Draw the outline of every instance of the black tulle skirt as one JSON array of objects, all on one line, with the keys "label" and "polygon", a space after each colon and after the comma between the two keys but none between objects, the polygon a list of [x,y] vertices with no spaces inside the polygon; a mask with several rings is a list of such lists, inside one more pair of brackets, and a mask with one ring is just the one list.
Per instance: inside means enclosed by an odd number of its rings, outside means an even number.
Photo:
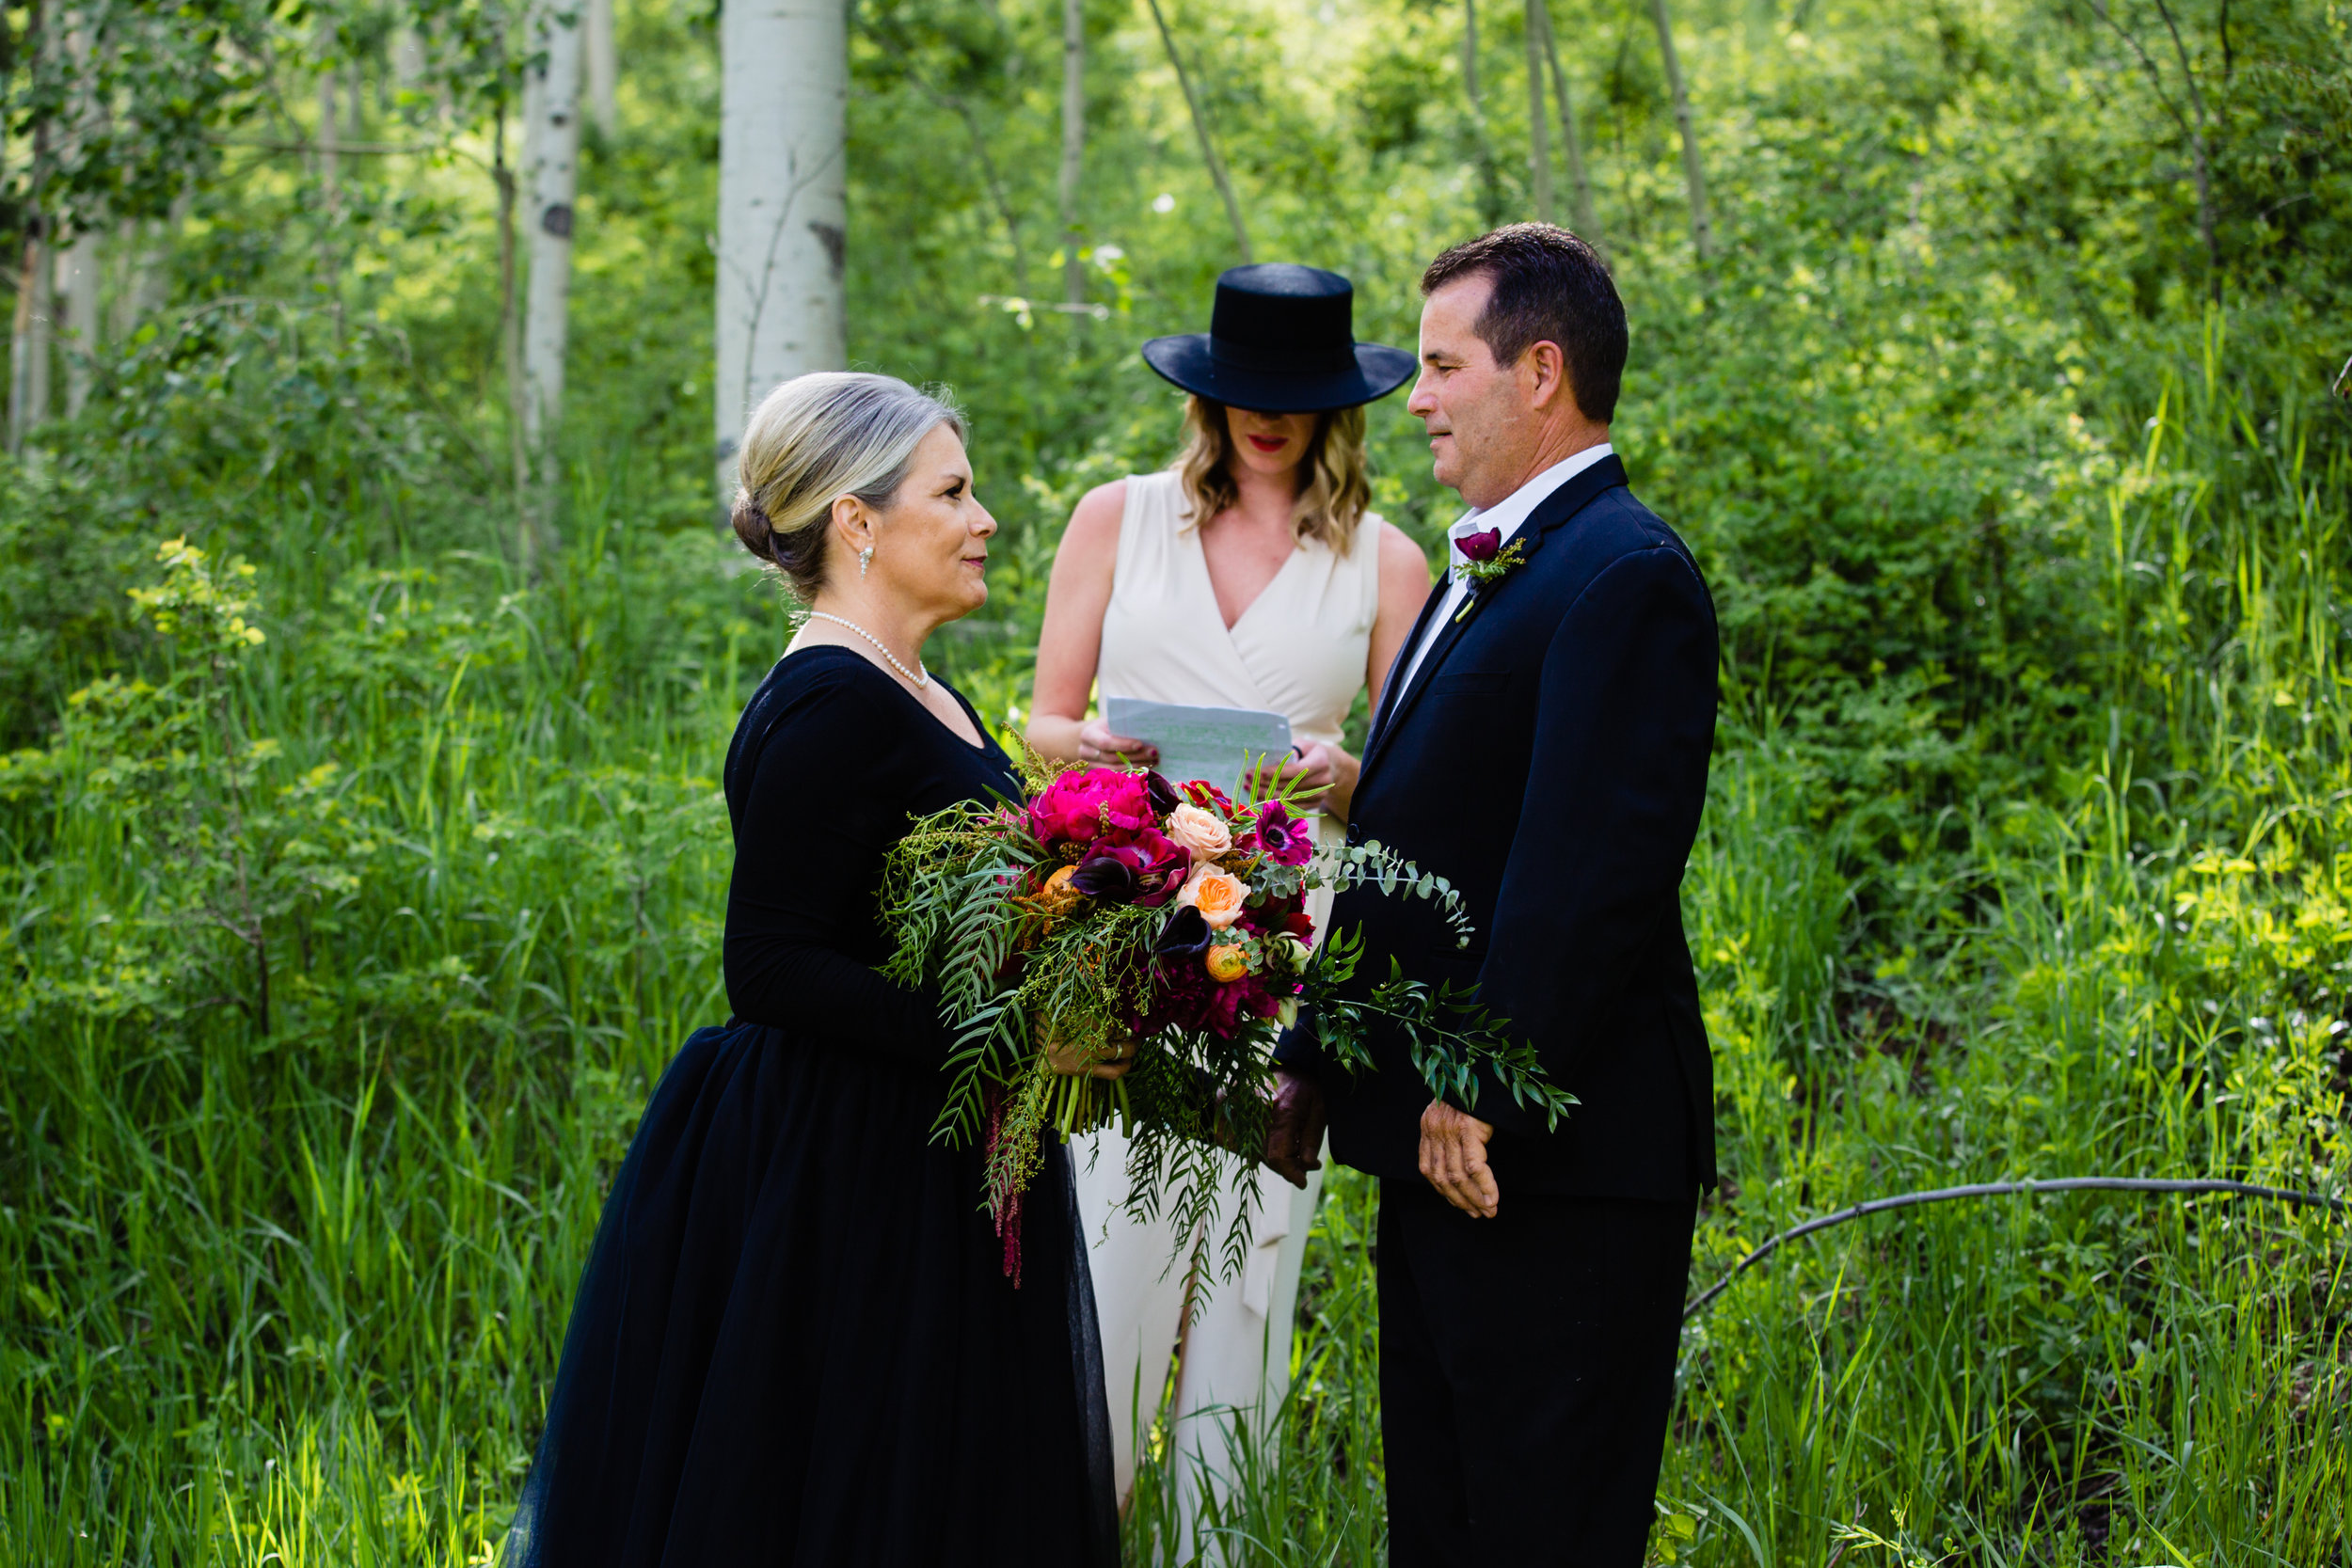
[{"label": "black tulle skirt", "polygon": [[1108,1433],[1093,1301],[1066,1151],[1053,1147],[1025,1206],[1019,1286],[1005,1275],[1005,1248],[978,1205],[979,1155],[930,1142],[938,1076],[800,1043],[773,1027],[738,1023],[695,1033],[663,1075],[610,1195],[573,1309],[548,1420],[508,1546],[509,1568],[707,1568],[711,1565],[1112,1565],[1119,1554]]}]

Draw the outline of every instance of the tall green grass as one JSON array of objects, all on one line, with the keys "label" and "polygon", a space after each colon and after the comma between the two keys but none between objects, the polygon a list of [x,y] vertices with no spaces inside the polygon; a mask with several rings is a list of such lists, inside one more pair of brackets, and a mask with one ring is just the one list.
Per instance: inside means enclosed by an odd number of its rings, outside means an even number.
[{"label": "tall green grass", "polygon": [[[727,836],[715,774],[736,710],[785,636],[777,603],[705,535],[639,530],[592,468],[574,500],[573,545],[536,584],[484,555],[416,546],[323,561],[292,542],[246,577],[217,555],[159,570],[173,621],[145,674],[72,705],[54,741],[0,766],[0,870],[9,889],[0,1005],[0,1563],[480,1563],[493,1555],[530,1449],[599,1196],[655,1076],[686,1032],[724,1013],[715,958]],[[2040,787],[1824,815],[1819,752],[1756,713],[1729,722],[1685,903],[1716,1048],[1725,1184],[1704,1212],[1694,1285],[1794,1220],[1866,1196],[1954,1180],[2094,1173],[2217,1174],[2343,1191],[2352,904],[2344,652],[2352,488],[2342,413],[2255,379],[2216,329],[2146,385],[2144,426],[2084,491],[2083,612],[2103,639],[2098,686],[2063,727],[2031,732]],[[2231,1204],[2070,1196],[1932,1210],[1835,1229],[1748,1276],[1688,1328],[1653,1555],[1693,1563],[2345,1563],[2352,1480],[2352,1247],[2341,1220]],[[1135,1562],[1371,1563],[1383,1560],[1371,1184],[1335,1172],[1311,1241],[1288,1402],[1195,1540],[1174,1540],[1178,1479],[1165,1435],[1147,1456],[1127,1527]],[[1023,701],[1023,597],[993,629],[946,641],[942,659],[991,716]]]},{"label": "tall green grass", "polygon": [[[1725,1184],[1704,1210],[1692,1291],[1788,1224],[1866,1197],[1961,1180],[2086,1174],[2224,1175],[2345,1194],[2352,915],[2352,762],[2344,665],[2352,478],[2341,413],[2265,388],[2228,357],[2219,325],[2153,388],[2141,441],[2109,464],[2090,579],[2107,641],[2104,702],[2055,745],[2044,796],[1967,800],[1911,826],[1914,858],[1876,859],[1854,818],[1822,824],[1814,762],[1770,729],[1734,730],[1719,761],[1684,902],[1714,1045]],[[2343,1217],[2271,1206],[2082,1195],[1928,1209],[1836,1228],[1756,1270],[1687,1327],[1652,1559],[1710,1565],[2352,1563],[2352,1237]],[[1138,1561],[1372,1562],[1365,1528],[1381,1512],[1369,1352],[1342,1388],[1309,1378],[1290,1399],[1278,1445],[1193,1543],[1165,1539],[1169,1459],[1146,1474]],[[1370,1297],[1368,1185],[1334,1180],[1309,1254],[1310,1298],[1360,1312]],[[1300,1355],[1324,1354],[1326,1322],[1301,1323]]]}]

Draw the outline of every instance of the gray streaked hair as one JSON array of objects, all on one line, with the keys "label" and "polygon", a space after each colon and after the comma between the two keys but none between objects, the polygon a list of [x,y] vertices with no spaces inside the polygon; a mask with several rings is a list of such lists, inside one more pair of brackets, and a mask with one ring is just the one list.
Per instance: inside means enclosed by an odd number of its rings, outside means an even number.
[{"label": "gray streaked hair", "polygon": [[914,450],[932,430],[945,423],[961,439],[968,434],[964,417],[942,389],[919,389],[896,377],[867,372],[818,372],[785,382],[764,398],[748,419],[738,467],[739,483],[732,512],[733,528],[748,551],[774,566],[802,603],[811,603],[824,581],[831,507],[841,496],[852,496],[878,511],[886,510],[908,472]]}]

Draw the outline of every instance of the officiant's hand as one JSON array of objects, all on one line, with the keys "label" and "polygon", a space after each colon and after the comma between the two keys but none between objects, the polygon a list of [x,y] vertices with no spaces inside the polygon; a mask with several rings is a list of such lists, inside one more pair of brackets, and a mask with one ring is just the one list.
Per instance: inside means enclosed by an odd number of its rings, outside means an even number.
[{"label": "officiant's hand", "polygon": [[1326,1126],[1326,1107],[1319,1087],[1311,1078],[1286,1070],[1278,1070],[1267,1123],[1263,1164],[1295,1187],[1304,1190],[1309,1173],[1322,1168],[1319,1155]]},{"label": "officiant's hand", "polygon": [[1419,1169],[1452,1205],[1475,1217],[1495,1217],[1499,1209],[1499,1185],[1486,1159],[1486,1147],[1494,1127],[1438,1100],[1434,1100],[1422,1116]]},{"label": "officiant's hand", "polygon": [[1340,781],[1341,768],[1337,749],[1318,741],[1294,746],[1292,753],[1271,768],[1260,767],[1255,784],[1260,796],[1270,796],[1280,788],[1295,785],[1298,792],[1292,797],[1294,803],[1304,809],[1319,809],[1334,784]]},{"label": "officiant's hand", "polygon": [[1080,725],[1078,749],[1080,760],[1090,763],[1122,763],[1146,766],[1155,765],[1160,758],[1156,747],[1147,741],[1115,735],[1101,720],[1091,720]]}]

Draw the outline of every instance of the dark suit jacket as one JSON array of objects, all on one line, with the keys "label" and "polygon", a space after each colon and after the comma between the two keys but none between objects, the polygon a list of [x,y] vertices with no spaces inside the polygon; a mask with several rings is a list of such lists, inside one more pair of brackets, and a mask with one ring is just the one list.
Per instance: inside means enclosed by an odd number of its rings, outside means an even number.
[{"label": "dark suit jacket", "polygon": [[[1394,684],[1446,594],[1438,584],[1385,691],[1351,807],[1350,843],[1379,842],[1459,888],[1478,935],[1461,951],[1432,905],[1363,888],[1342,894],[1331,914],[1333,929],[1361,927],[1367,948],[1356,986],[1386,974],[1391,953],[1415,979],[1477,981],[1481,999],[1534,1045],[1551,1080],[1581,1099],[1555,1132],[1490,1082],[1468,1109],[1498,1129],[1488,1153],[1504,1192],[1685,1199],[1714,1181],[1711,1067],[1677,895],[1703,806],[1716,709],[1717,634],[1710,596],[1683,542],[1633,497],[1613,455],[1575,476],[1536,507],[1516,535],[1524,562],[1480,592],[1467,622],[1445,625],[1405,691]],[[1375,1175],[1418,1180],[1419,1119],[1430,1098],[1398,1039],[1375,1034],[1376,1072],[1352,1075],[1319,1063],[1303,1029],[1286,1043],[1285,1061],[1317,1071],[1328,1102],[1334,1157]]]}]

